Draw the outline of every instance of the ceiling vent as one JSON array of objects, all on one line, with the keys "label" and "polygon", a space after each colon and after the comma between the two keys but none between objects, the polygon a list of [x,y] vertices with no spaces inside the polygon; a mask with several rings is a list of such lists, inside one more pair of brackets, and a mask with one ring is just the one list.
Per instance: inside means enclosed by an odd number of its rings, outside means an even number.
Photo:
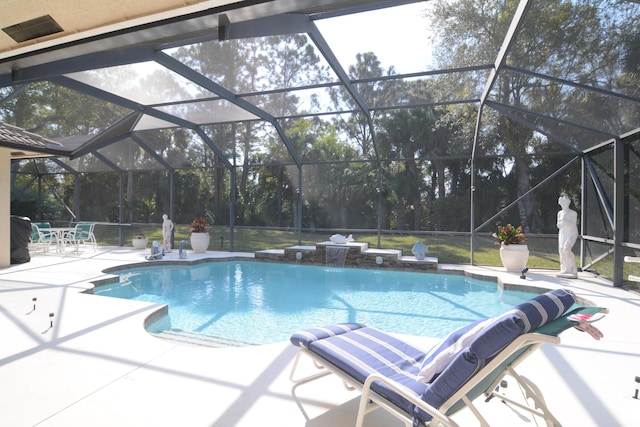
[{"label": "ceiling vent", "polygon": [[1,29],[18,43],[35,39],[41,37],[61,32],[63,31],[62,27],[49,15],[45,15],[40,17],[9,26]]}]

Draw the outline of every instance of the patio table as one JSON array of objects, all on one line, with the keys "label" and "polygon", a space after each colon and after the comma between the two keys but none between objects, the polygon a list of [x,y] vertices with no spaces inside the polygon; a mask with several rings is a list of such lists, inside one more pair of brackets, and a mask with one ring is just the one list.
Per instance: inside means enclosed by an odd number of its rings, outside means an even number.
[{"label": "patio table", "polygon": [[64,252],[65,246],[64,242],[64,238],[66,234],[75,230],[75,227],[51,227],[50,231],[52,235],[55,234],[57,243],[57,252],[59,253]]}]

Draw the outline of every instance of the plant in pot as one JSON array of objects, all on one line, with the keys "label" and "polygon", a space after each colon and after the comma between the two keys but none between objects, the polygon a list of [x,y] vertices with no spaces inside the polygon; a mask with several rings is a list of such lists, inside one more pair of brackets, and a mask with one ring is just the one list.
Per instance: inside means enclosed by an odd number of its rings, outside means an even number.
[{"label": "plant in pot", "polygon": [[143,235],[145,234],[139,233],[132,239],[132,243],[134,248],[137,249],[145,249],[147,246],[148,242],[148,238],[147,238]]},{"label": "plant in pot", "polygon": [[207,250],[209,243],[210,237],[208,231],[209,231],[205,217],[200,217],[193,220],[190,225],[190,229],[191,233],[190,240],[191,246],[195,253],[203,253]]},{"label": "plant in pot", "polygon": [[528,261],[529,253],[528,247],[525,243],[526,239],[521,226],[516,227],[508,223],[506,226],[498,226],[497,232],[492,235],[501,246],[500,251],[501,262],[507,271],[520,271],[525,268]]}]

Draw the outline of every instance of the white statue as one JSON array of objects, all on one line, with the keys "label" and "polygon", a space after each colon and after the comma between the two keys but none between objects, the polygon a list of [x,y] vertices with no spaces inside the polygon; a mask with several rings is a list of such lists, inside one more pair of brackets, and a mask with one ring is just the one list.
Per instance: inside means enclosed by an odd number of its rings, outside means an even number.
[{"label": "white statue", "polygon": [[428,247],[424,246],[421,241],[416,241],[412,249],[412,253],[413,253],[417,260],[424,260],[425,256],[428,251]]},{"label": "white statue", "polygon": [[558,203],[562,208],[557,215],[557,226],[559,231],[558,236],[558,248],[560,259],[560,273],[556,276],[566,278],[577,278],[577,273],[576,258],[572,251],[573,246],[578,238],[577,219],[577,212],[569,208],[571,200],[564,192],[558,199]]},{"label": "white statue", "polygon": [[354,241],[352,234],[346,237],[342,235],[338,234],[335,234],[330,237],[330,241],[334,243],[343,244]]},{"label": "white statue", "polygon": [[174,226],[173,222],[169,219],[167,214],[163,214],[162,232],[163,240],[162,246],[165,253],[171,252],[171,247],[172,233]]}]

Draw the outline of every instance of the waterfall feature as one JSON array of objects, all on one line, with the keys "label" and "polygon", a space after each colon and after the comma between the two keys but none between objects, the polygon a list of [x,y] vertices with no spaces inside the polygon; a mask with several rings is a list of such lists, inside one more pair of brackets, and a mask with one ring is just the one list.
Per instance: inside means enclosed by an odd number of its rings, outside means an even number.
[{"label": "waterfall feature", "polygon": [[343,267],[345,263],[345,260],[349,250],[349,246],[326,246],[326,265],[336,267]]}]

